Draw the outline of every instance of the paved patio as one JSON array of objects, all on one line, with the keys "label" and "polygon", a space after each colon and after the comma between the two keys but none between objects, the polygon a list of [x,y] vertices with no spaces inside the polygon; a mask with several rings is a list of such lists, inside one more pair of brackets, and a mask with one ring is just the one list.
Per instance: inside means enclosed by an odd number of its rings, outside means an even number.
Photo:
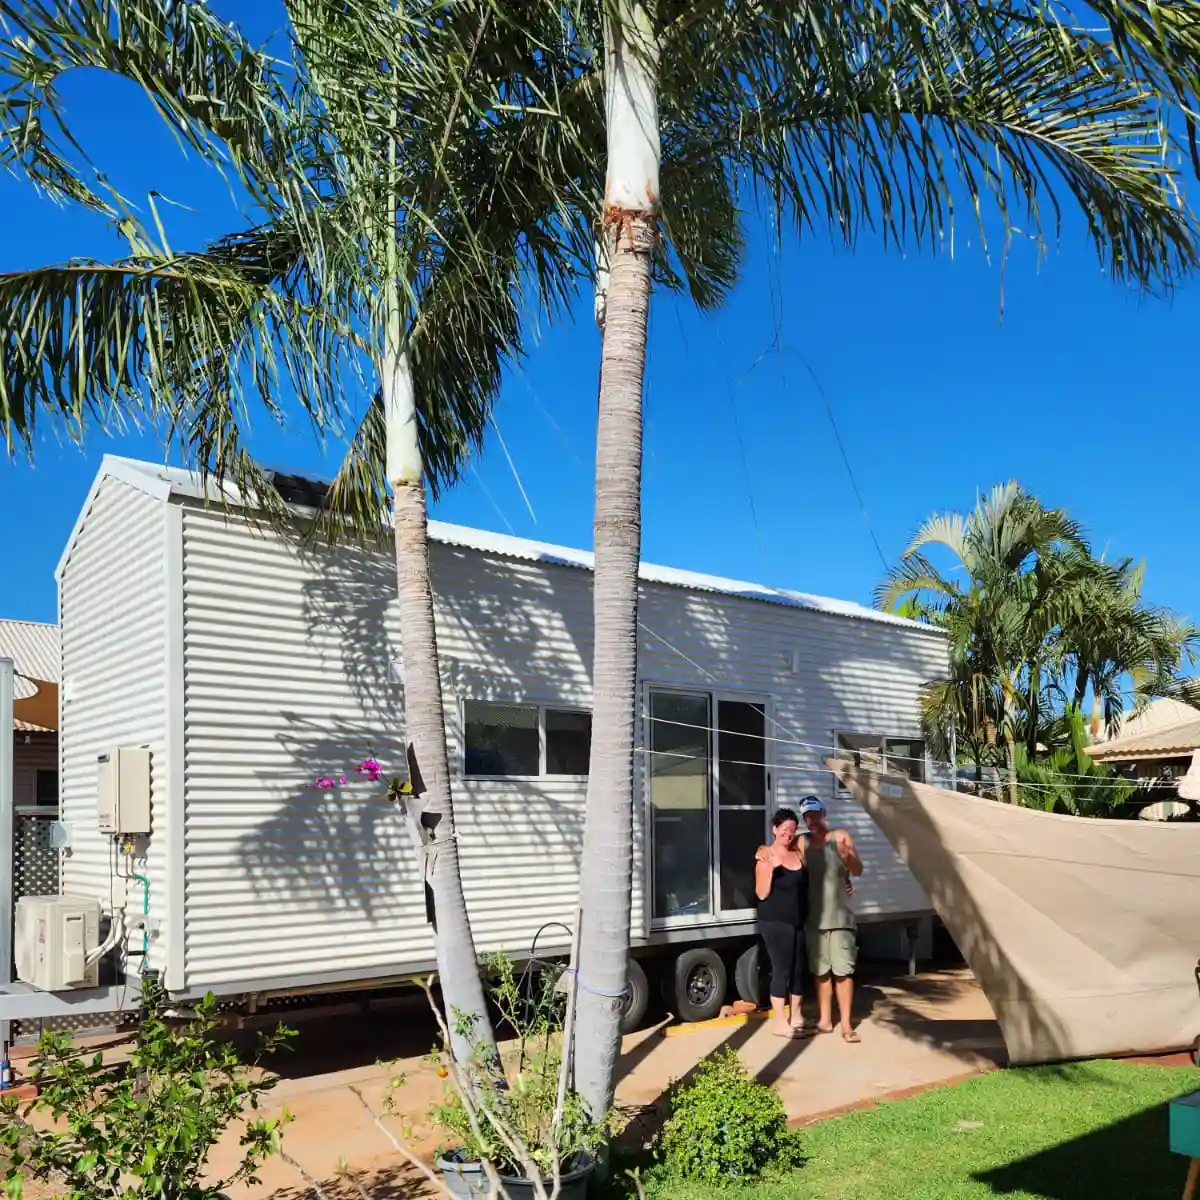
[{"label": "paved patio", "polygon": [[[734,1047],[757,1077],[777,1085],[793,1123],[803,1123],[900,1093],[914,1091],[988,1069],[1003,1061],[1003,1044],[988,1005],[968,971],[928,973],[914,979],[883,977],[865,980],[858,993],[861,1044],[845,1044],[837,1034],[791,1042],[774,1037],[762,1020],[663,1037],[658,1027],[626,1038],[617,1103],[639,1111],[648,1127],[654,1105],[672,1081],[688,1073],[701,1058],[726,1044]],[[427,1160],[440,1139],[427,1114],[445,1086],[420,1054],[432,1043],[427,1015],[416,1010],[310,1023],[303,1029],[297,1050],[277,1065],[286,1076],[271,1096],[273,1112],[290,1111],[294,1118],[283,1139],[286,1152],[331,1197],[361,1197],[357,1185],[338,1174],[342,1163],[375,1200],[414,1198],[427,1191],[414,1168],[405,1165],[362,1102],[380,1115],[389,1075],[404,1074],[406,1082],[397,1095],[397,1115],[381,1117],[384,1126]],[[298,1200],[316,1195],[296,1166],[274,1159],[264,1169],[261,1185],[236,1189],[233,1196]],[[395,1059],[391,1067],[379,1065],[380,1060]]]}]

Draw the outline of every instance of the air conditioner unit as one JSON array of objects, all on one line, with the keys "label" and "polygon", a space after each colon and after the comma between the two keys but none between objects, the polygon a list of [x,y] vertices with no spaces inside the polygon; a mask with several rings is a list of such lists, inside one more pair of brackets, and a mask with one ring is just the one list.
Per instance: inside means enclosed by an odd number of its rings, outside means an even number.
[{"label": "air conditioner unit", "polygon": [[101,910],[100,901],[80,896],[57,895],[19,898],[16,905],[14,939],[15,963],[18,979],[46,992],[99,986],[99,961],[86,965],[87,955],[98,947]]}]

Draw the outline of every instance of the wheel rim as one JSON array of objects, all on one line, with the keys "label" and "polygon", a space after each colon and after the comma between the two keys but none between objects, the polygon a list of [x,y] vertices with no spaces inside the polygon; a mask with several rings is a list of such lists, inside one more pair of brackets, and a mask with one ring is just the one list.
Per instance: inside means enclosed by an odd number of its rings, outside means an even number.
[{"label": "wheel rim", "polygon": [[686,987],[687,996],[690,1003],[698,1008],[702,1008],[710,1003],[716,989],[716,981],[712,968],[705,964],[700,964],[693,968],[688,977]]}]

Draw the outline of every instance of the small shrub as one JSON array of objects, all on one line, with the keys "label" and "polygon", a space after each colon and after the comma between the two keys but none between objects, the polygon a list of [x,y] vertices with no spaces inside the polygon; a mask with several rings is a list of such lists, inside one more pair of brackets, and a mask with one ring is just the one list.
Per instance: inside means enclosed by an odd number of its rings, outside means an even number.
[{"label": "small shrub", "polygon": [[774,1089],[751,1078],[733,1048],[728,1048],[699,1064],[691,1081],[675,1090],[670,1099],[670,1113],[661,1133],[659,1151],[663,1164],[678,1176],[714,1184],[750,1178],[768,1168],[798,1165],[800,1157],[796,1131],[788,1130],[783,1102]]},{"label": "small shrub", "polygon": [[[103,1055],[78,1049],[64,1035],[44,1034],[30,1074],[41,1093],[23,1108],[13,1098],[0,1103],[0,1144],[7,1152],[9,1167],[4,1186],[10,1198],[20,1197],[24,1177],[50,1182],[66,1200],[216,1200],[232,1183],[257,1183],[257,1167],[279,1148],[281,1121],[249,1115],[241,1133],[241,1159],[225,1179],[205,1181],[207,1157],[228,1126],[256,1108],[277,1080],[252,1070],[256,1063],[244,1064],[234,1049],[214,1038],[216,1000],[210,995],[199,1005],[195,1020],[182,1029],[166,1019],[166,995],[156,982],[145,979],[134,1047],[128,1061],[106,1061]],[[292,1035],[281,1027],[276,1034],[262,1040],[260,1053],[266,1055]]]}]

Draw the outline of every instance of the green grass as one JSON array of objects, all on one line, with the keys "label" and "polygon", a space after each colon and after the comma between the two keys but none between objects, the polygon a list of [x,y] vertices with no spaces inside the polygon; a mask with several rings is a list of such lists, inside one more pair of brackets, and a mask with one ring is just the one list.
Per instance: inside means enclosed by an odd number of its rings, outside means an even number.
[{"label": "green grass", "polygon": [[1168,1150],[1167,1101],[1200,1087],[1200,1071],[1111,1062],[1096,1062],[1058,1067],[1002,1071],[822,1123],[804,1131],[805,1167],[743,1188],[710,1188],[652,1174],[646,1181],[647,1200],[706,1200],[740,1195],[758,1200],[876,1200],[965,1200],[1001,1196],[1024,1200],[1177,1200],[1183,1188],[1187,1162]]}]

